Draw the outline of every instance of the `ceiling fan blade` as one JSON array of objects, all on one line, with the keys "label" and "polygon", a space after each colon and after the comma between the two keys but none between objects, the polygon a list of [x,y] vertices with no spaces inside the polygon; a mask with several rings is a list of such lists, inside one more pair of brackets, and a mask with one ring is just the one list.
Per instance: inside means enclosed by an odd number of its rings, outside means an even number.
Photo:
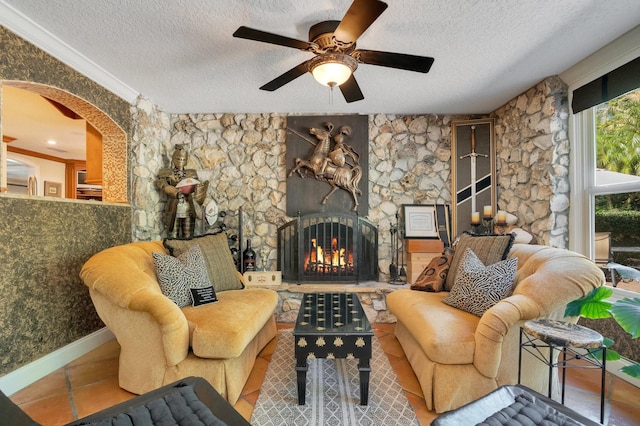
[{"label": "ceiling fan blade", "polygon": [[279,35],[247,27],[241,25],[233,34],[234,37],[257,41],[272,44],[304,50],[311,50],[318,47],[316,44]]},{"label": "ceiling fan blade", "polygon": [[352,74],[346,82],[339,86],[340,89],[347,103],[358,101],[364,99],[364,97],[358,84],[353,74]]},{"label": "ceiling fan blade", "polygon": [[434,61],[434,58],[414,55],[379,51],[365,50],[355,50],[352,55],[360,62],[368,64],[388,67],[425,73],[428,73]]},{"label": "ceiling fan blade", "polygon": [[261,90],[274,91],[279,88],[308,72],[308,62],[310,61],[306,61],[277,77],[271,81],[260,87]]},{"label": "ceiling fan blade", "polygon": [[367,29],[384,11],[387,7],[387,4],[378,0],[354,0],[352,4],[348,10],[340,23],[334,32],[334,36],[338,43],[347,45],[355,42]]}]

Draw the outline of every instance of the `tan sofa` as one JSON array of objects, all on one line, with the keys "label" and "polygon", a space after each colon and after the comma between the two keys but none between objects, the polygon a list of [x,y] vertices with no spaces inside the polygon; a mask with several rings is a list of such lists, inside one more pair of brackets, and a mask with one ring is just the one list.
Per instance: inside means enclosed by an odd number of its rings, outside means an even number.
[{"label": "tan sofa", "polygon": [[80,275],[87,287],[98,314],[117,339],[121,347],[119,363],[119,386],[131,392],[142,394],[188,376],[204,377],[226,399],[232,404],[236,402],[253,367],[257,355],[277,334],[274,312],[278,301],[277,292],[268,289],[248,288],[217,292],[218,302],[194,308],[190,306],[181,308],[162,294],[157,280],[152,252],[168,254],[161,241],[131,243],[110,248],[94,255],[84,264]]},{"label": "tan sofa", "polygon": [[[420,383],[428,408],[440,413],[454,409],[479,398],[504,385],[517,384],[519,344],[519,330],[524,321],[537,318],[563,319],[566,304],[585,295],[594,288],[604,284],[604,275],[591,260],[575,252],[544,246],[514,244],[508,257],[518,257],[516,287],[512,295],[497,303],[480,317],[442,303],[448,292],[431,293],[406,289],[397,290],[387,296],[387,306],[397,318],[395,333]],[[548,368],[539,360],[524,352],[522,383],[543,394],[547,393]],[[566,319],[575,323],[577,318]]]}]

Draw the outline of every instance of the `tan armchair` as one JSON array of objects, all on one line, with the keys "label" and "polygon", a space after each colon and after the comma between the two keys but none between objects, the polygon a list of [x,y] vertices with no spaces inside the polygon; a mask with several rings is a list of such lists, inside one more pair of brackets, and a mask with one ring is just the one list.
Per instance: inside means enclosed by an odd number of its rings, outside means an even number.
[{"label": "tan armchair", "polygon": [[[593,261],[575,252],[544,246],[514,244],[508,257],[518,257],[517,285],[512,295],[497,303],[480,317],[442,303],[448,292],[430,293],[404,289],[395,291],[387,296],[388,307],[397,318],[395,333],[420,383],[428,408],[440,413],[454,409],[479,398],[504,385],[517,384],[519,344],[519,327],[527,320],[537,318],[563,319],[566,303],[583,296],[604,282],[603,274]],[[524,353],[522,383],[538,392],[547,393],[547,367],[528,353]],[[578,318],[566,319],[575,322]]]},{"label": "tan armchair", "polygon": [[161,241],[129,243],[107,249],[95,255],[86,262],[80,274],[89,292],[99,316],[116,337],[121,347],[119,363],[119,386],[131,392],[141,394],[188,376],[201,376],[214,386],[219,393],[232,404],[236,402],[250,373],[258,353],[277,333],[274,315],[278,300],[277,292],[268,289],[250,288],[217,292],[218,302],[196,308],[189,306],[182,309],[162,294],[157,281],[152,252],[167,253]]}]

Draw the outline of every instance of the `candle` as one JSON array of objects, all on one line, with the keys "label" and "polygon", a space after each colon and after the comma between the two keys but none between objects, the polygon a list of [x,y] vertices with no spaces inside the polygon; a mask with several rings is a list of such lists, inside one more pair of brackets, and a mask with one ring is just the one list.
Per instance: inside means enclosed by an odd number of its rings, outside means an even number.
[{"label": "candle", "polygon": [[485,218],[489,218],[489,219],[493,216],[492,212],[492,208],[490,205],[486,205],[483,209],[483,217]]},{"label": "candle", "polygon": [[505,211],[499,210],[497,214],[497,223],[502,224],[506,224],[507,218],[507,214]]},{"label": "candle", "polygon": [[480,224],[480,216],[479,212],[473,212],[472,215],[471,219],[471,223],[472,225],[476,225]]}]

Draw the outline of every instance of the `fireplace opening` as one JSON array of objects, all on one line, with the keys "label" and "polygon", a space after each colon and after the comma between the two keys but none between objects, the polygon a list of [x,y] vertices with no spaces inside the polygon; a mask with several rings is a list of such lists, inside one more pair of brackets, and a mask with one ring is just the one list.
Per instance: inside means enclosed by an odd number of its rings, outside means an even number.
[{"label": "fireplace opening", "polygon": [[284,280],[302,282],[353,282],[376,279],[377,263],[377,228],[371,222],[356,215],[340,214],[311,214],[296,218],[278,229],[278,262]]}]

